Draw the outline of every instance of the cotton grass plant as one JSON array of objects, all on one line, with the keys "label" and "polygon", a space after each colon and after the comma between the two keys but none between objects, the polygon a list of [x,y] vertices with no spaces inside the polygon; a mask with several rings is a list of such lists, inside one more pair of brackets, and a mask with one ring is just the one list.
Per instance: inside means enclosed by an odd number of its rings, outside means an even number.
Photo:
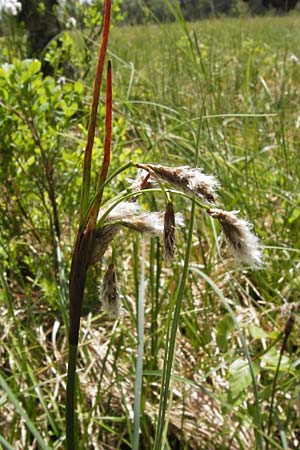
[{"label": "cotton grass plant", "polygon": [[[174,358],[176,336],[189,266],[195,210],[200,208],[213,219],[219,222],[234,257],[239,261],[253,267],[259,267],[262,263],[262,252],[258,238],[252,232],[252,225],[237,216],[237,211],[226,211],[219,208],[217,190],[221,188],[215,175],[205,174],[200,168],[184,166],[174,167],[138,162],[129,162],[108,176],[111,156],[112,126],[112,73],[110,60],[107,65],[105,138],[103,159],[96,185],[92,187],[91,180],[92,155],[100,90],[105,64],[110,22],[111,0],[106,0],[102,38],[94,86],[87,141],[84,157],[80,211],[80,221],[73,253],[69,286],[70,302],[69,350],[66,409],[66,437],[68,450],[78,449],[78,439],[75,413],[76,409],[76,368],[79,338],[80,320],[88,269],[99,262],[122,229],[127,228],[142,235],[159,236],[163,241],[165,262],[169,263],[176,255],[176,235],[179,227],[185,227],[183,214],[174,211],[173,197],[180,196],[193,202],[188,225],[188,237],[182,273],[175,296],[175,306],[173,314],[170,318],[168,339],[166,345],[160,397],[160,405],[154,446],[155,450],[162,449],[167,428],[166,415],[171,393],[172,366]],[[142,387],[144,281],[144,270],[142,266],[138,312],[138,351],[135,396],[133,449],[137,450],[139,446],[140,412],[141,391]],[[104,312],[111,318],[119,318],[121,309],[120,290],[118,283],[114,258],[112,258],[100,286],[100,298]],[[112,199],[103,202],[103,194],[106,186],[113,181],[121,173],[134,166],[137,170],[137,177],[125,191],[121,192]],[[140,196],[151,194],[164,196],[166,206],[164,211],[145,211],[138,203]],[[144,265],[145,255],[144,246],[142,258]]]}]

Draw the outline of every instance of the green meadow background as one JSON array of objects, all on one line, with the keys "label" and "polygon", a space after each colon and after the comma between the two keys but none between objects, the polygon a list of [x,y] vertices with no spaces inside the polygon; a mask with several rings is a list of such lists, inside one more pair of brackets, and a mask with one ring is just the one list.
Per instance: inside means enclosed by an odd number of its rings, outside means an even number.
[{"label": "green meadow background", "polygon": [[[168,165],[196,165],[219,179],[219,204],[228,210],[240,210],[240,216],[251,222],[264,247],[264,265],[259,271],[239,266],[230,258],[220,228],[200,210],[196,210],[191,259],[179,321],[162,449],[182,450],[269,449],[298,449],[300,440],[299,386],[300,374],[299,327],[300,175],[300,16],[216,19],[186,24],[179,14],[176,23],[141,26],[114,26],[110,37],[108,57],[112,60],[114,97],[113,140],[111,172],[127,161],[156,163]],[[0,101],[1,214],[0,369],[0,446],[4,449],[63,449],[64,442],[68,309],[68,275],[78,219],[82,162],[94,70],[97,58],[98,41],[74,29],[65,33],[62,48],[50,46],[46,55],[56,68],[55,75],[43,78],[39,62],[19,58],[20,35],[1,38]],[[158,421],[160,386],[164,368],[165,350],[170,341],[169,330],[175,306],[175,292],[182,274],[191,206],[186,200],[174,198],[175,210],[184,213],[185,226],[177,230],[177,256],[171,265],[164,264],[160,242],[125,231],[115,240],[114,251],[123,304],[123,316],[113,322],[99,308],[99,286],[111,254],[90,270],[81,328],[78,366],[79,388],[77,407],[80,429],[79,449],[133,449],[134,384],[136,373],[137,337],[137,307],[142,260],[145,264],[145,338],[141,400],[140,449],[152,449]],[[94,155],[94,173],[99,169],[102,151],[104,106],[101,102]],[[107,200],[130,185],[126,177],[135,178],[133,169],[126,176],[122,174],[104,193]],[[164,197],[150,194],[142,199],[143,208],[152,210],[164,209]],[[292,309],[294,322],[288,341],[283,342]],[[72,78],[64,73],[67,63],[72,65]]]}]

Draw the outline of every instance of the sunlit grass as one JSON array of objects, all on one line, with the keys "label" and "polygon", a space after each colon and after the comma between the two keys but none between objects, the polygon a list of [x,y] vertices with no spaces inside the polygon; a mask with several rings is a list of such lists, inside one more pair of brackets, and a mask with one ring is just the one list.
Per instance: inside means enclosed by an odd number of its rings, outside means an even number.
[{"label": "sunlit grass", "polygon": [[[189,204],[182,199],[175,200],[176,210],[184,212],[188,226],[178,231],[177,257],[171,267],[161,262],[162,250],[157,240],[147,241],[145,247],[145,318],[143,387],[141,397],[141,449],[154,449],[155,428],[159,428],[158,444],[163,438],[168,448],[193,449],[251,449],[265,444],[274,375],[276,371],[283,331],[287,318],[281,311],[283,305],[299,301],[300,199],[299,195],[300,151],[300,55],[299,51],[300,19],[294,16],[283,18],[265,18],[206,21],[188,25],[189,34],[185,33],[183,24],[142,27],[114,28],[109,50],[113,61],[114,83],[115,136],[113,169],[128,160],[177,165],[193,164],[197,155],[199,168],[218,177],[222,185],[220,197],[228,209],[241,209],[241,215],[253,223],[265,246],[265,261],[263,269],[255,272],[234,265],[226,252],[219,229],[196,208],[195,215],[195,231],[191,244],[191,259],[180,311],[176,311],[175,320],[179,323],[172,376],[167,380],[174,392],[172,401],[165,410],[169,427],[157,422],[161,379],[167,374],[163,370],[175,301],[174,293],[182,275],[188,232]],[[41,448],[36,440],[41,436],[48,448],[62,448],[66,370],[66,349],[64,317],[66,313],[66,276],[72,241],[72,218],[62,214],[64,225],[60,278],[49,266],[47,283],[45,273],[25,276],[17,269],[12,246],[2,242],[3,274],[1,297],[1,313],[3,317],[3,336],[0,346],[3,356],[2,387],[7,393],[3,395],[0,413],[1,444],[4,448],[27,449]],[[137,306],[141,265],[139,238],[125,231],[115,242],[116,264],[123,297],[124,317],[114,323],[97,310],[97,284],[101,278],[102,267],[94,268],[89,275],[86,300],[93,313],[83,317],[78,375],[81,381],[78,409],[80,425],[80,449],[131,448],[134,440],[134,393],[137,346]],[[299,436],[299,339],[295,330],[290,339],[279,370],[269,448],[297,448]],[[163,198],[154,198],[150,195],[142,200],[154,209]]]}]

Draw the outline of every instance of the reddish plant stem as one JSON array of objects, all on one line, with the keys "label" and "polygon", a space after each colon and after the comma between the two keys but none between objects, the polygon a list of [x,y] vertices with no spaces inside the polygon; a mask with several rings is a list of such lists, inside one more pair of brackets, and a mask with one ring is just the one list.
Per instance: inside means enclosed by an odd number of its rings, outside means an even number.
[{"label": "reddish plant stem", "polygon": [[109,59],[107,70],[107,77],[106,100],[106,114],[105,131],[104,154],[100,176],[100,184],[104,183],[106,179],[108,171],[110,160],[111,147],[112,135],[112,77],[111,62]]},{"label": "reddish plant stem", "polygon": [[[93,95],[88,130],[88,134],[84,157],[82,186],[80,210],[81,216],[75,246],[72,257],[69,286],[69,295],[70,299],[69,312],[70,321],[69,334],[69,348],[66,405],[66,438],[67,450],[77,450],[77,440],[75,422],[76,388],[76,365],[81,313],[84,296],[84,291],[86,282],[87,272],[90,262],[90,257],[94,243],[95,227],[97,217],[102,197],[103,190],[97,202],[87,216],[90,197],[91,170],[92,154],[96,125],[96,121],[102,78],[107,48],[110,22],[111,0],[105,0],[104,24],[101,44],[95,78],[94,82]],[[105,181],[107,175],[110,159],[111,129],[112,104],[111,85],[111,66],[109,62],[107,87],[106,116],[104,155],[100,179]]]},{"label": "reddish plant stem", "polygon": [[93,90],[93,95],[90,116],[88,130],[87,142],[85,150],[83,169],[83,179],[81,199],[81,225],[83,222],[83,218],[87,211],[89,199],[90,189],[91,168],[92,154],[96,125],[97,112],[98,108],[101,85],[105,59],[106,56],[110,24],[111,0],[106,0],[105,3],[104,22],[101,45],[98,60]]},{"label": "reddish plant stem", "polygon": [[[99,186],[103,185],[106,179],[110,162],[111,153],[112,131],[112,78],[111,61],[108,61],[107,74],[106,97],[106,110],[105,131],[104,152],[100,175],[99,178]],[[97,220],[97,217],[103,194],[103,187],[98,193],[96,200],[91,209],[89,216],[89,223],[88,227],[92,229],[94,228]]]},{"label": "reddish plant stem", "polygon": [[69,338],[69,343],[72,345],[77,345],[78,341],[80,322],[81,311],[82,307],[88,266],[89,266],[89,256],[91,252],[91,247],[93,243],[94,235],[93,231],[86,230],[86,233],[79,228],[73,254],[70,277],[69,296],[70,294],[70,306],[69,315],[70,319]]}]

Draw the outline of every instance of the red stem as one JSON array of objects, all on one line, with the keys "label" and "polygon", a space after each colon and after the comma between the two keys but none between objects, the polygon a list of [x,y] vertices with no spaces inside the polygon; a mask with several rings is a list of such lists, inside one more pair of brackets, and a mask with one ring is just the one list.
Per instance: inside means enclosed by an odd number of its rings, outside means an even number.
[{"label": "red stem", "polygon": [[101,86],[108,41],[110,24],[111,0],[105,0],[104,22],[101,45],[98,60],[93,90],[93,95],[90,116],[88,130],[87,144],[85,150],[83,170],[83,181],[81,203],[81,222],[87,210],[89,198],[90,187],[92,152],[95,134],[97,113]]},{"label": "red stem", "polygon": [[107,70],[107,77],[106,100],[106,114],[105,131],[104,154],[101,171],[100,178],[100,183],[102,184],[105,182],[107,174],[110,161],[111,146],[112,136],[112,77],[111,62],[109,59]]},{"label": "red stem", "polygon": [[[105,131],[104,152],[100,175],[99,180],[101,186],[105,182],[107,175],[110,162],[111,151],[112,133],[112,78],[111,61],[108,61],[107,73],[106,96],[106,110]],[[93,229],[96,223],[97,217],[103,194],[103,187],[98,194],[95,202],[91,209],[89,216],[89,228]]]}]

